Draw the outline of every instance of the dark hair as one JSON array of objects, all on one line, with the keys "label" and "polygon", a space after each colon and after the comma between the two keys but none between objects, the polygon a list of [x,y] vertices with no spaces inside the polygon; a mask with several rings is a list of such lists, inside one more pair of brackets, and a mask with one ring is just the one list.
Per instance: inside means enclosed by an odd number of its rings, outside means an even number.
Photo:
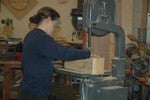
[{"label": "dark hair", "polygon": [[39,24],[39,22],[40,22],[48,17],[51,17],[52,20],[57,20],[55,19],[60,18],[60,16],[58,12],[52,8],[50,7],[44,7],[40,9],[39,10],[36,15],[35,15],[31,17],[30,17],[29,21],[32,23]]}]

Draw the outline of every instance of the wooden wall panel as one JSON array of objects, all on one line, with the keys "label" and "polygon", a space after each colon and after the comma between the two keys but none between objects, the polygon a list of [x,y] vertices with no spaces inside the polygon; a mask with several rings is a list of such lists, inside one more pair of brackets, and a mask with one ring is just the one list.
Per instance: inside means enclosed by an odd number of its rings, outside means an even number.
[{"label": "wooden wall panel", "polygon": [[95,54],[99,56],[100,56],[100,57],[105,59],[104,62],[105,60],[104,65],[104,69],[106,70],[110,70],[112,67],[112,61],[111,61],[114,56],[114,51],[115,53],[114,49],[115,51],[114,45],[115,41],[114,43],[114,36],[112,34],[108,34],[106,35],[101,37],[95,36],[92,37],[92,42],[91,46],[92,44],[92,49],[94,53]]},{"label": "wooden wall panel", "polygon": [[148,12],[150,12],[150,0],[148,0]]},{"label": "wooden wall panel", "polygon": [[0,1],[0,13],[1,11],[1,0]]},{"label": "wooden wall panel", "polygon": [[115,13],[116,11],[115,21],[117,25],[121,25],[122,23],[121,24],[122,20],[121,22],[122,18],[122,0],[115,0],[116,5],[116,9]]},{"label": "wooden wall panel", "polygon": [[141,18],[141,22],[140,27],[146,27],[147,23],[147,15],[149,8],[149,0],[142,0],[142,9]]},{"label": "wooden wall panel", "polygon": [[78,6],[77,7],[81,9],[82,9],[84,0],[78,0]]}]

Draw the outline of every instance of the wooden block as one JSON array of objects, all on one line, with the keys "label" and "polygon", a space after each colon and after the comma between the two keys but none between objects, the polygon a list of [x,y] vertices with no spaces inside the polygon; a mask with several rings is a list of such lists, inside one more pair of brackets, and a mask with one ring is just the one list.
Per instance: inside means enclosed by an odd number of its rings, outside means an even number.
[{"label": "wooden block", "polygon": [[66,61],[65,64],[65,68],[80,72],[84,74],[94,74],[95,75],[104,74],[104,58],[97,57],[93,57],[89,59],[76,60],[70,61]]}]

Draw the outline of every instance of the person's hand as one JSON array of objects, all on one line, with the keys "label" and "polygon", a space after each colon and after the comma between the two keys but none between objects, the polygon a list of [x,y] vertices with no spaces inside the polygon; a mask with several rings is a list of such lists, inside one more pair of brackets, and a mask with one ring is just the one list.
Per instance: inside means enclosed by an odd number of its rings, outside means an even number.
[{"label": "person's hand", "polygon": [[97,55],[92,51],[91,52],[91,57],[100,57]]}]

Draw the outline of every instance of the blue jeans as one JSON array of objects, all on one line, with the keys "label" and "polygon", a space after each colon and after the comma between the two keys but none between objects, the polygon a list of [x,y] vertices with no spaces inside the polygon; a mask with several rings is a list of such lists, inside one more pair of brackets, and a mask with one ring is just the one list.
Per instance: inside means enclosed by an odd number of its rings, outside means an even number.
[{"label": "blue jeans", "polygon": [[[49,100],[49,97],[47,96],[45,96],[38,94],[31,93],[30,91],[23,90],[21,87],[18,92],[18,100]],[[50,100],[51,100],[51,99],[50,98]]]}]

